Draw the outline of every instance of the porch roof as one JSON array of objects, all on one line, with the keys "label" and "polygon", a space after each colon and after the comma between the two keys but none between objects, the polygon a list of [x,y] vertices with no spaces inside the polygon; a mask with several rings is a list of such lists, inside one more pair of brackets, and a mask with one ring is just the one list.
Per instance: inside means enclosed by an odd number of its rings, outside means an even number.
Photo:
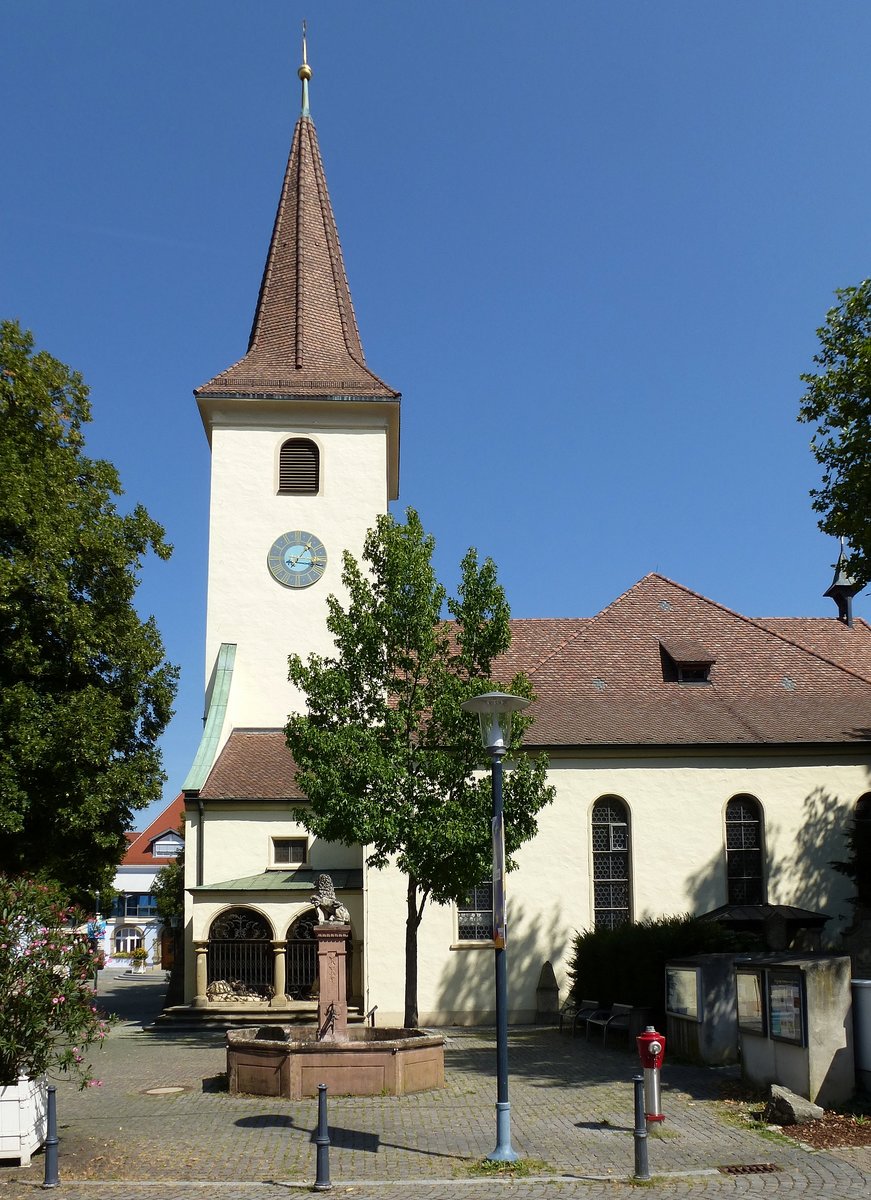
[{"label": "porch roof", "polygon": [[330,868],[317,870],[305,869],[289,872],[272,870],[238,879],[194,886],[188,890],[194,893],[214,892],[218,891],[251,892],[267,891],[271,892],[290,891],[303,891],[311,893],[316,889],[319,876],[325,873],[330,875],[336,891],[362,890],[363,882],[363,869]]}]

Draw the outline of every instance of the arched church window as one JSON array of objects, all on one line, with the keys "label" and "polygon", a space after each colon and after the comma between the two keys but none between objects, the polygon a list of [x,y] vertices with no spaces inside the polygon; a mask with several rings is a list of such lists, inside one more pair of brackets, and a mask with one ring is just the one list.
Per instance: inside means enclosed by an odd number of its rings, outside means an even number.
[{"label": "arched church window", "polygon": [[608,796],[597,801],[592,812],[592,843],[594,910],[594,923],[596,928],[614,928],[630,920],[630,898],[631,888],[629,824],[627,807],[618,797]]},{"label": "arched church window", "polygon": [[763,826],[761,805],[753,796],[739,795],[730,800],[726,809],[727,898],[729,904],[763,904],[765,899],[763,873]]},{"label": "arched church window", "polygon": [[319,490],[319,478],[320,456],[318,446],[307,438],[293,438],[284,442],[280,450],[279,465],[279,485],[278,490],[280,494],[311,495],[317,494]]},{"label": "arched church window", "polygon": [[848,836],[848,840],[850,855],[847,873],[853,880],[856,888],[856,900],[864,907],[871,905],[871,793],[867,793],[860,797],[855,806],[853,826]]}]

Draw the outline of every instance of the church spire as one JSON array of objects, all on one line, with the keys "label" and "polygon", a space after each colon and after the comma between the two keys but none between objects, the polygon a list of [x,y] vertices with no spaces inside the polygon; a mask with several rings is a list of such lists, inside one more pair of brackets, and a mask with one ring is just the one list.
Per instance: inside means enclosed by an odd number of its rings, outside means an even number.
[{"label": "church spire", "polygon": [[309,113],[309,83],[313,72],[308,63],[305,30],[303,25],[303,62],[297,73],[302,83],[302,109],[294,133],[246,356],[196,390],[196,396],[345,396],[397,400],[399,394],[370,371],[365,363],[314,124]]}]

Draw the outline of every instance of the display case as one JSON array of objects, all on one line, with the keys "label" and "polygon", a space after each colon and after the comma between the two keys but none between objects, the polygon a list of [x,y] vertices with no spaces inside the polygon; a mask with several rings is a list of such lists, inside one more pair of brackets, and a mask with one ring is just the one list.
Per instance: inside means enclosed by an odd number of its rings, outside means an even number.
[{"label": "display case", "polygon": [[701,969],[696,966],[681,966],[667,965],[666,970],[666,1011],[668,1015],[698,1022],[701,1020]]}]

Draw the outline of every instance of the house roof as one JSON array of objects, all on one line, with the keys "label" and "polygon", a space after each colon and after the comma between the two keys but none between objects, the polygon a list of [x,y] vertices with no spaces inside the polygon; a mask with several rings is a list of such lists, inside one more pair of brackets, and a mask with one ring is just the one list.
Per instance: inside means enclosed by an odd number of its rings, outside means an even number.
[{"label": "house roof", "polygon": [[283,731],[271,729],[235,729],[225,744],[199,794],[202,799],[236,799],[255,800],[279,797],[295,800],[305,800],[295,781],[295,763],[285,743]]},{"label": "house roof", "polygon": [[143,866],[164,865],[176,860],[169,857],[157,857],[150,850],[156,840],[166,834],[177,834],[184,820],[185,810],[185,800],[184,793],[180,793],[149,825],[146,829],[138,833],[127,834],[129,845],[122,861],[123,866]]},{"label": "house roof", "polygon": [[[517,670],[528,673],[536,694],[527,744],[561,749],[630,746],[735,747],[809,745],[868,746],[871,741],[871,628],[862,620],[849,627],[835,618],[747,618],[656,573],[646,576],[593,618],[513,620],[511,649],[494,664],[494,677],[507,684]],[[302,798],[295,782],[295,768],[281,730],[234,730],[200,793],[205,798]],[[697,660],[701,647],[710,670],[708,683],[682,683],[666,677],[662,657],[663,645]]]},{"label": "house roof", "polygon": [[399,395],[366,367],[314,124],[306,111],[297,120],[266,261],[247,352],[240,360],[194,391],[197,396],[346,396],[397,401]]}]

